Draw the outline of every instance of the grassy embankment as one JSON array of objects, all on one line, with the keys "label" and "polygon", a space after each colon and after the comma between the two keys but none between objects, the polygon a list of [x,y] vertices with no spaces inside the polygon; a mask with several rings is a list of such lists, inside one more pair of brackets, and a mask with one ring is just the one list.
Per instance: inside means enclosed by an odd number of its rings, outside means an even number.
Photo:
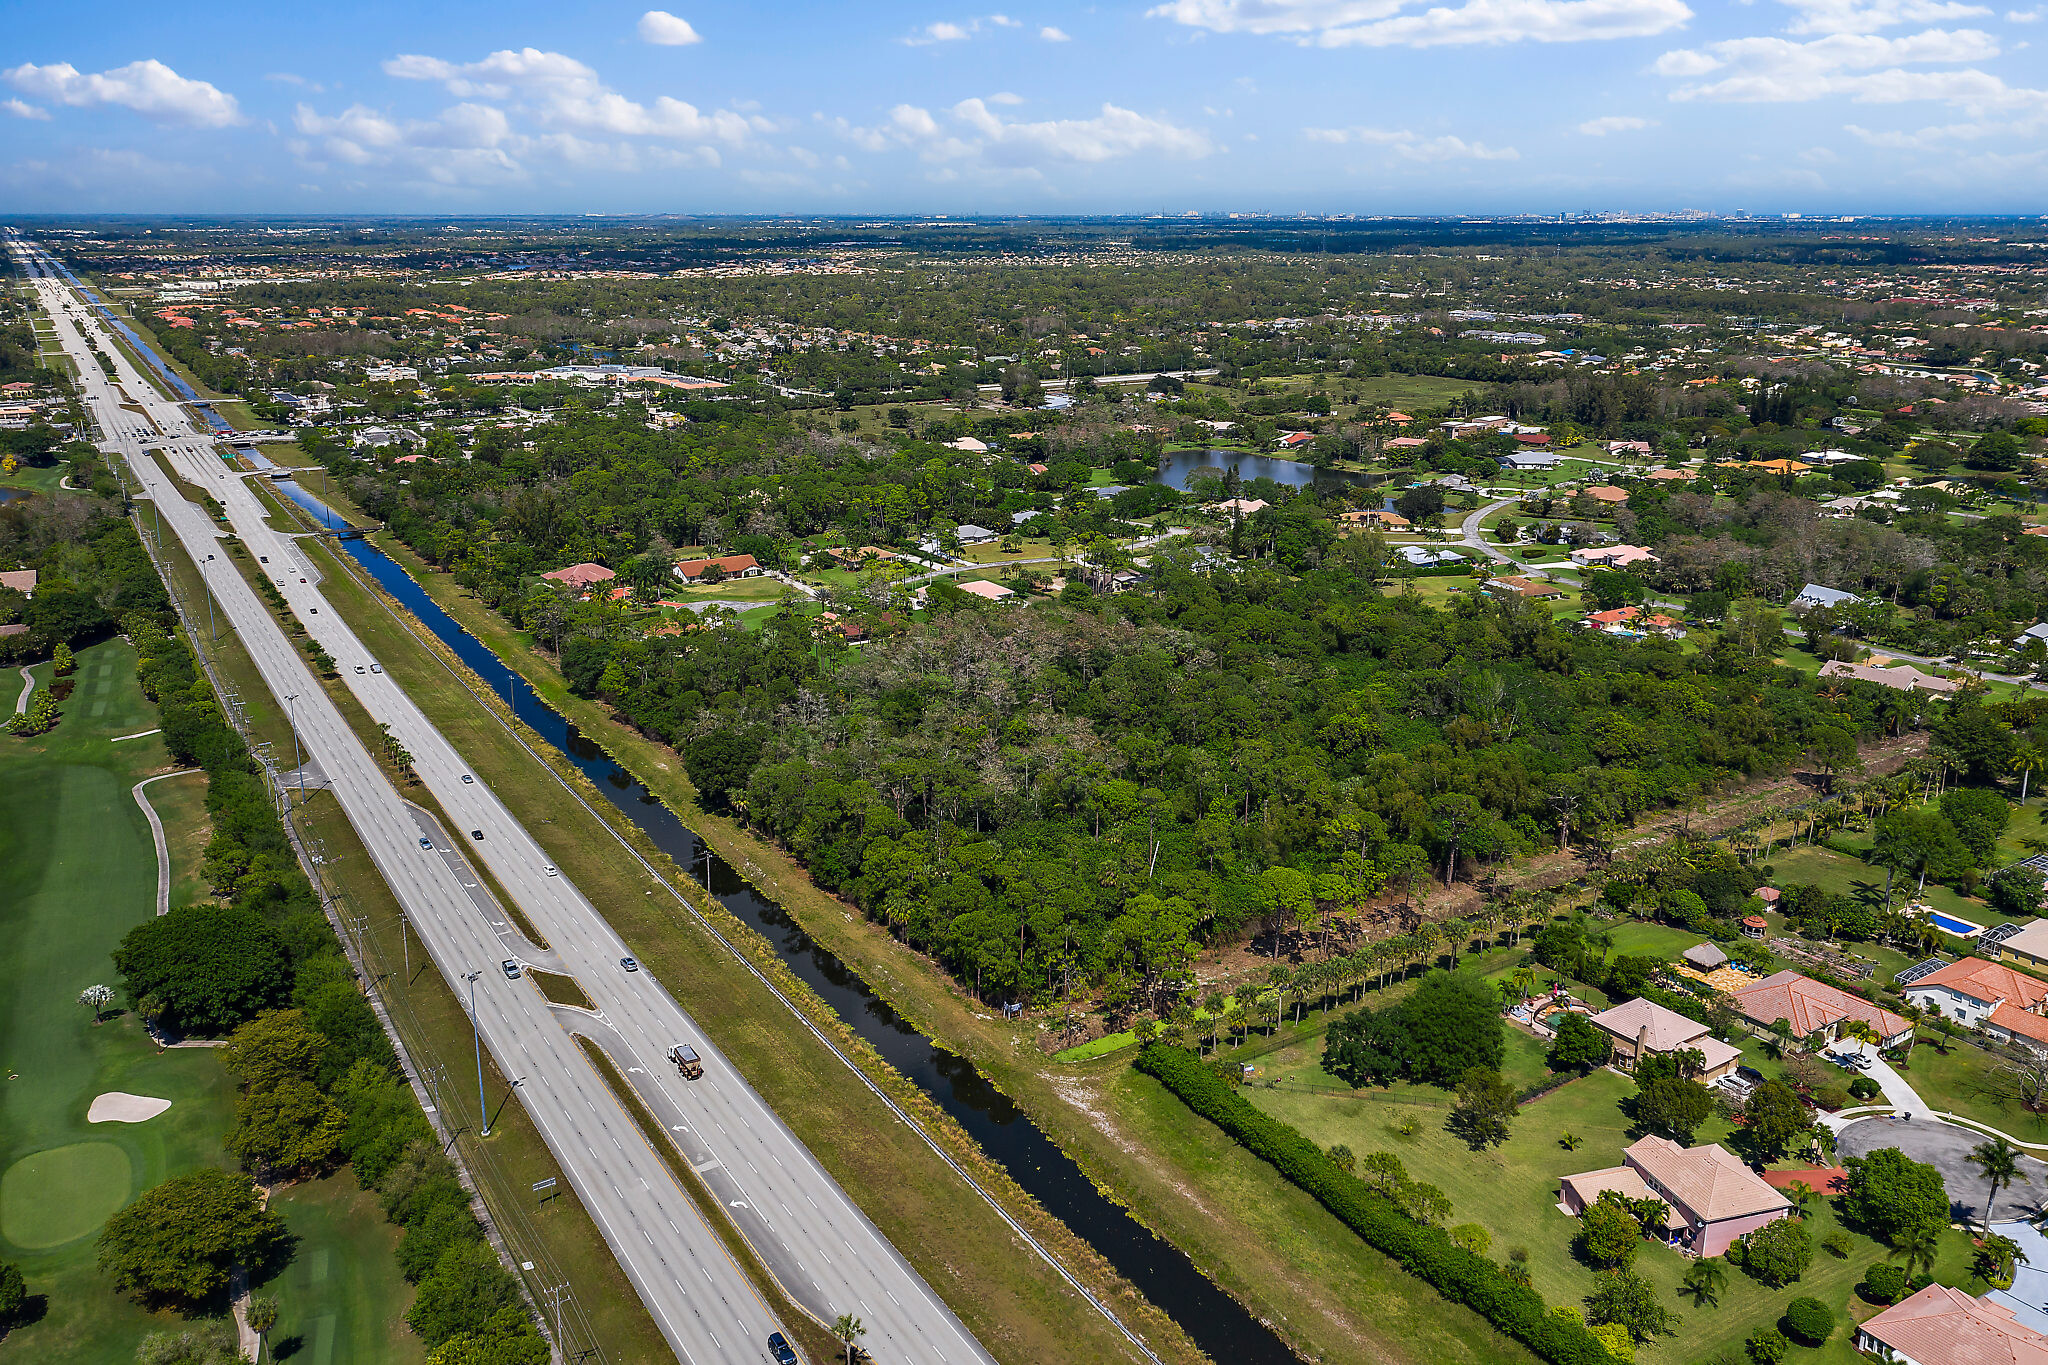
[{"label": "grassy embankment", "polygon": [[[509,626],[386,534],[376,542],[413,573],[442,606],[516,667],[541,695],[634,771],[698,833],[911,1020],[947,1047],[973,1060],[1100,1184],[1305,1353],[1333,1362],[1522,1362],[1529,1355],[1468,1311],[1449,1305],[1354,1237],[1325,1212],[1116,1056],[1078,1069],[1048,1064],[1035,1045],[1035,1023],[1017,1027],[991,1019],[940,972],[811,882],[798,864],[727,819],[701,812],[674,753],[611,722],[603,708],[569,695],[557,671]],[[800,1125],[799,1132],[852,1189],[832,1154],[844,1141],[828,1127],[817,1138]],[[449,737],[469,752],[456,724],[475,730],[473,699],[456,696]],[[614,914],[614,922],[633,940],[632,917]],[[419,697],[446,689],[423,678]],[[694,1011],[705,1007],[693,993],[678,992]],[[883,1224],[900,1246],[919,1245]],[[610,913],[620,902],[593,895]]]},{"label": "grassy embankment", "polygon": [[[402,942],[398,905],[331,794],[314,793],[295,817],[318,853],[339,914],[366,921],[365,941],[381,995],[415,1064],[438,1097],[446,1124],[456,1132],[455,1151],[471,1173],[516,1264],[531,1261],[536,1268],[523,1276],[532,1292],[565,1281],[571,1285],[571,1307],[566,1324],[570,1347],[581,1350],[599,1343],[606,1361],[667,1361],[673,1356],[580,1203],[569,1190],[537,1207],[530,1184],[560,1171],[509,1085],[486,1056],[492,1137],[479,1140],[471,1031],[464,1007],[416,943]],[[269,743],[274,754],[290,755],[292,740],[284,705],[272,697],[235,633],[223,630],[216,645],[209,646],[202,626],[199,643],[242,706],[253,744]],[[179,596],[203,617],[199,574],[174,538],[165,538],[165,557]],[[384,1302],[404,1305],[411,1293],[401,1282],[384,1290]],[[297,1330],[289,1313],[280,1322],[280,1340]]]},{"label": "grassy embankment", "polygon": [[[442,652],[403,629],[323,548],[309,551],[327,575],[327,597],[466,758],[631,943],[638,957],[673,991],[717,1043],[988,1347],[1007,1360],[1128,1361],[1130,1346],[1021,1243],[939,1158],[918,1141],[874,1142],[873,1134],[892,1131],[895,1117],[677,905],[662,883],[625,858],[598,819],[564,793],[442,663]],[[1169,1362],[1199,1358],[1176,1328],[1149,1308],[1071,1235],[1013,1190],[1005,1204],[1147,1337]],[[987,1186],[1006,1180],[937,1109],[867,1052],[867,1069]],[[809,995],[753,933],[713,907],[722,934],[755,945],[754,961],[771,972],[786,995]],[[811,1013],[849,1053],[866,1053],[865,1047],[814,998]],[[388,913],[371,916],[384,963],[392,963],[395,932]],[[603,800],[574,774],[593,807]],[[666,858],[647,845],[641,850],[660,866]]]},{"label": "grassy embankment", "polygon": [[[19,1355],[88,1365],[126,1365],[146,1333],[178,1326],[175,1314],[147,1312],[116,1294],[96,1267],[93,1237],[103,1221],[155,1183],[200,1167],[231,1165],[220,1143],[233,1118],[234,1088],[211,1048],[157,1050],[132,1016],[117,1009],[98,1026],[75,999],[88,983],[119,984],[108,955],[123,934],[155,910],[156,864],[153,838],[129,791],[140,778],[170,769],[160,738],[115,739],[155,727],[156,713],[136,684],[133,650],[118,640],[80,651],[74,692],[55,731],[33,739],[0,738],[0,933],[13,950],[0,963],[0,1055],[7,1059],[7,1102],[0,1135],[0,1258],[21,1264],[36,1302],[34,1319],[8,1336]],[[424,1355],[401,1321],[409,1295],[393,1260],[396,1232],[380,1220],[363,1227],[300,1216],[322,1197],[310,1187],[279,1190],[275,1202],[302,1240],[278,1291],[316,1264],[346,1263],[351,1292],[325,1301],[326,1330],[354,1343],[348,1359],[409,1365]],[[164,821],[172,859],[173,905],[203,897],[197,864],[204,837],[203,778],[180,777],[145,788]],[[94,1096],[113,1091],[170,1100],[170,1109],[142,1123],[88,1123],[86,1115]]]}]

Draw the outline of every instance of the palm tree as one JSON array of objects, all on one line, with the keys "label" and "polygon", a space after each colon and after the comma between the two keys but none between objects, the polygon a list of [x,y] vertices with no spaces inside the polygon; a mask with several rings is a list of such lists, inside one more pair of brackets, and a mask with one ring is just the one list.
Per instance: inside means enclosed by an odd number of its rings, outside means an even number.
[{"label": "palm tree", "polygon": [[1992,1141],[1978,1145],[1969,1155],[1970,1162],[1978,1167],[1990,1184],[1990,1191],[1982,1221],[1988,1231],[1993,1206],[2000,1189],[2030,1178],[2019,1164],[2020,1153],[2002,1135]]},{"label": "palm tree", "polygon": [[2017,747],[2010,762],[2011,769],[2022,773],[2022,791],[2019,798],[2021,803],[2025,802],[2032,772],[2048,765],[2048,756],[2032,743],[2024,743]]},{"label": "palm tree", "polygon": [[865,1335],[865,1328],[857,1316],[849,1314],[840,1314],[831,1328],[832,1335],[845,1345],[847,1365],[852,1365],[856,1339]]},{"label": "palm tree", "polygon": [[1720,1297],[1725,1288],[1727,1280],[1726,1262],[1718,1257],[1708,1257],[1693,1262],[1686,1271],[1681,1292],[1692,1296],[1696,1307],[1718,1306]]},{"label": "palm tree", "polygon": [[114,1000],[114,991],[104,984],[95,984],[83,989],[78,998],[79,1003],[92,1009],[94,1013],[94,1023],[96,1027],[102,1020],[104,1008]]},{"label": "palm tree", "polygon": [[1902,1261],[1909,1280],[1913,1278],[1917,1267],[1931,1275],[1939,1250],[1941,1228],[1936,1224],[1922,1223],[1903,1232],[1895,1239],[1887,1259]]},{"label": "palm tree", "polygon": [[257,1334],[259,1339],[256,1359],[260,1364],[264,1343],[268,1332],[276,1326],[279,1316],[279,1309],[276,1299],[269,1297],[253,1297],[246,1308],[246,1318],[249,1328]]},{"label": "palm tree", "polygon": [[1811,1211],[1817,1199],[1818,1192],[1808,1182],[1796,1180],[1786,1185],[1785,1194],[1792,1205],[1795,1215],[1803,1220],[1810,1216]]}]

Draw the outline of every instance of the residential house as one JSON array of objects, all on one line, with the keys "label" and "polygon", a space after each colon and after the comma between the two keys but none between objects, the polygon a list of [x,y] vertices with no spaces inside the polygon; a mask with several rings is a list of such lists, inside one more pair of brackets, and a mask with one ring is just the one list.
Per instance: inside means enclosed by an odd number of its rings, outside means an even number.
[{"label": "residential house", "polygon": [[1587,547],[1574,550],[1570,556],[1573,562],[1583,567],[1600,566],[1614,568],[1627,568],[1639,565],[1653,565],[1661,562],[1658,556],[1644,546],[1616,545],[1603,547]]},{"label": "residential house", "polygon": [[32,597],[38,584],[38,571],[34,569],[23,569],[11,571],[0,572],[0,588],[10,589]]},{"label": "residential house", "polygon": [[1590,1022],[1609,1038],[1615,1064],[1625,1070],[1633,1070],[1641,1056],[1666,1054],[1692,1049],[1699,1051],[1706,1064],[1696,1079],[1707,1084],[1733,1072],[1742,1055],[1739,1049],[1714,1037],[1708,1027],[1653,1002],[1638,997],[1590,1016]]},{"label": "residential house", "polygon": [[949,448],[959,451],[970,453],[985,453],[989,448],[985,442],[970,436],[965,436],[946,443]]},{"label": "residential house", "polygon": [[1855,1348],[1891,1365],[2048,1365],[2048,1336],[2020,1321],[2010,1307],[1989,1298],[1975,1298],[1948,1286],[1932,1284],[1859,1325],[1855,1334]]},{"label": "residential house", "polygon": [[1794,1038],[1803,1039],[1819,1035],[1824,1042],[1840,1038],[1842,1025],[1851,1020],[1861,1021],[1875,1032],[1883,1049],[1903,1044],[1913,1035],[1912,1022],[1857,996],[1787,968],[1732,994],[1735,1011],[1761,1036],[1771,1035],[1773,1023],[1782,1018],[1789,1023]]},{"label": "residential house", "polygon": [[761,577],[763,571],[753,555],[740,554],[713,558],[703,558],[680,561],[673,567],[674,576],[687,583],[707,582],[707,575],[714,566],[718,569],[720,579]]},{"label": "residential house", "polygon": [[541,574],[541,578],[558,583],[586,596],[595,585],[609,581],[617,577],[613,570],[596,563],[584,562]]},{"label": "residential house", "polygon": [[1382,448],[1392,450],[1409,450],[1425,448],[1429,445],[1428,439],[1404,436],[1389,438],[1382,442]]},{"label": "residential house", "polygon": [[1908,664],[1888,667],[1834,660],[1823,665],[1820,671],[1821,679],[1841,679],[1874,683],[1900,691],[1920,691],[1938,695],[1949,695],[1959,690],[1959,684],[1952,680],[1924,673]]},{"label": "residential house", "polygon": [[2036,920],[1996,944],[1996,949],[2003,960],[2015,962],[2038,969],[2048,970],[2048,920]]},{"label": "residential house", "polygon": [[1213,505],[1212,510],[1227,516],[1241,516],[1248,517],[1270,505],[1261,499],[1232,498]]},{"label": "residential house", "polygon": [[[1515,450],[1501,457],[1501,463],[1506,468],[1518,471],[1543,471],[1555,468],[1562,457],[1557,451],[1549,449],[1529,448]],[[1396,440],[1383,443],[1389,447],[1403,442]],[[1416,439],[1413,444],[1420,446],[1427,443]]]},{"label": "residential house", "polygon": [[1626,503],[1630,496],[1625,489],[1610,485],[1589,486],[1581,491],[1584,495],[1603,505],[1618,506]]},{"label": "residential house", "polygon": [[1637,440],[1608,440],[1605,447],[1608,455],[1622,457],[1638,456],[1646,458],[1653,454],[1653,448],[1647,441]]},{"label": "residential house", "polygon": [[1666,467],[1648,470],[1643,476],[1645,479],[1662,482],[1689,482],[1698,476],[1693,472],[1683,469]]},{"label": "residential house", "polygon": [[1434,548],[1424,545],[1411,543],[1395,547],[1395,553],[1409,564],[1421,568],[1427,568],[1464,563],[1466,558],[1455,550]]},{"label": "residential house", "polygon": [[1562,1178],[1561,1204],[1576,1217],[1605,1190],[1613,1189],[1632,1199],[1659,1199],[1667,1205],[1666,1225],[1673,1247],[1700,1258],[1722,1255],[1736,1241],[1789,1214],[1792,1205],[1786,1195],[1767,1184],[1734,1155],[1713,1143],[1686,1149],[1660,1136],[1647,1136],[1624,1150],[1622,1166]]},{"label": "residential house", "polygon": [[1402,515],[1382,508],[1364,508],[1340,514],[1337,519],[1340,524],[1356,529],[1371,528],[1394,531],[1407,531],[1413,524]]},{"label": "residential house", "polygon": [[961,524],[956,529],[956,536],[960,544],[964,546],[990,543],[997,539],[997,532],[975,524]]},{"label": "residential house", "polygon": [[2048,643],[2048,622],[2039,622],[2023,631],[2014,639],[2013,644],[2015,648],[2023,648],[2033,641],[2038,640]]},{"label": "residential house", "polygon": [[1839,607],[1859,605],[1864,599],[1851,593],[1810,582],[1804,585],[1789,605],[1794,612],[1825,607]]},{"label": "residential house", "polygon": [[1013,590],[999,584],[980,580],[974,580],[957,584],[961,591],[990,602],[1004,602],[1017,596]]},{"label": "residential house", "polygon": [[2048,983],[1979,957],[1965,957],[1909,984],[1904,994],[1911,1003],[1973,1028],[1979,1028],[2005,1042],[2024,1043],[2041,1051],[2048,1049]]},{"label": "residential house", "polygon": [[1314,432],[1296,431],[1283,434],[1277,440],[1276,445],[1283,450],[1297,450],[1311,445],[1315,439]]},{"label": "residential house", "polygon": [[1684,951],[1680,958],[1687,964],[1702,972],[1710,972],[1727,964],[1730,960],[1727,954],[1716,944],[1704,942]]},{"label": "residential house", "polygon": [[1564,597],[1563,590],[1555,583],[1518,576],[1509,575],[1491,578],[1482,587],[1482,591],[1492,594],[1514,594],[1530,600],[1555,600]]},{"label": "residential house", "polygon": [[1519,445],[1525,447],[1539,449],[1550,446],[1552,439],[1546,432],[1516,432],[1511,438]]}]

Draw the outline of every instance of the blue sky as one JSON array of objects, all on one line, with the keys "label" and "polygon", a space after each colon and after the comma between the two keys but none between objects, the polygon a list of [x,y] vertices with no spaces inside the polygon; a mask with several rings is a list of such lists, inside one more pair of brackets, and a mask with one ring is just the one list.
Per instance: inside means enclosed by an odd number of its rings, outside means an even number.
[{"label": "blue sky", "polygon": [[2048,212],[2048,34],[2048,0],[1998,5],[1942,0],[1101,0],[1096,3],[731,4],[481,3],[109,3],[17,7],[0,41],[0,203],[15,212],[1301,212],[1421,213],[1703,208],[1771,212]]}]

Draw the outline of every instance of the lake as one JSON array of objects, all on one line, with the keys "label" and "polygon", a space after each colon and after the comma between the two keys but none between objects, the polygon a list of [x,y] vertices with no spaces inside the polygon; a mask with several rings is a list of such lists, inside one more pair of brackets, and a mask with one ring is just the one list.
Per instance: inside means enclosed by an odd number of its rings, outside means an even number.
[{"label": "lake", "polygon": [[1153,482],[1186,492],[1196,471],[1206,468],[1227,470],[1235,466],[1244,482],[1266,477],[1282,485],[1299,488],[1312,485],[1326,489],[1344,486],[1371,486],[1384,481],[1384,475],[1322,470],[1306,463],[1263,454],[1232,450],[1207,449],[1172,451],[1163,456]]}]

